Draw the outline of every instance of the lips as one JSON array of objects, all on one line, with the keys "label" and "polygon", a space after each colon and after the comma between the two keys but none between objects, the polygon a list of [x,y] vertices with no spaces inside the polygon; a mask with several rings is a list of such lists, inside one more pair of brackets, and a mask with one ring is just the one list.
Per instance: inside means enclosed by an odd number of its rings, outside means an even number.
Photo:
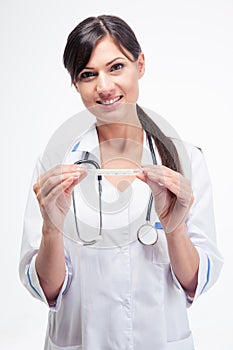
[{"label": "lips", "polygon": [[95,101],[99,104],[104,105],[111,105],[119,101],[122,97],[123,96],[119,96],[114,98],[102,100]]}]

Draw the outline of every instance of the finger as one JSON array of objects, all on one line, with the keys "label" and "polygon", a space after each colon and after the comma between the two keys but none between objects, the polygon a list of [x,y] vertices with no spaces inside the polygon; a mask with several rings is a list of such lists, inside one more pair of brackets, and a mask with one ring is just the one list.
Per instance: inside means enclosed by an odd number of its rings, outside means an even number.
[{"label": "finger", "polygon": [[82,173],[86,173],[85,167],[81,166],[82,165],[70,164],[61,164],[63,165],[58,165],[38,177],[37,182],[40,183],[41,186],[50,178],[54,176],[56,176],[68,174]]},{"label": "finger", "polygon": [[70,179],[71,183],[75,182],[74,183],[74,186],[85,177],[85,174],[81,172],[81,173],[75,172],[77,173],[68,173],[60,175],[52,176],[48,178],[47,179],[43,184],[41,187],[41,184],[37,184],[37,186],[34,186],[34,190],[36,194],[39,201],[41,197],[45,197],[58,186],[68,179]]},{"label": "finger", "polygon": [[147,169],[143,172],[146,179],[146,182],[150,185],[158,185],[167,187],[167,180],[163,173],[154,169]]},{"label": "finger", "polygon": [[143,171],[144,173],[150,181],[155,182],[161,186],[161,185],[166,187],[166,188],[177,196],[179,196],[181,189],[186,188],[185,184],[185,180],[181,174],[168,168],[164,166],[163,166],[148,165],[143,167]]},{"label": "finger", "polygon": [[[71,193],[70,187],[72,186],[73,181],[71,177],[65,180],[58,186],[51,191],[47,197],[42,197],[40,203],[39,201],[41,211],[43,216],[46,215],[52,222],[55,220],[59,219],[59,215],[56,208],[57,208],[62,212],[66,213],[66,208],[68,209],[70,205]],[[67,197],[67,192],[69,193],[70,191],[70,196],[68,195]],[[58,201],[59,198],[59,203]],[[55,217],[54,215],[55,212]]]},{"label": "finger", "polygon": [[54,202],[59,197],[63,194],[67,193],[71,194],[77,180],[75,176],[71,177],[69,177],[65,179],[58,185],[52,189],[49,193],[46,198],[47,198],[48,202]]},{"label": "finger", "polygon": [[143,173],[139,173],[141,174],[136,175],[136,177],[146,183],[147,181],[147,176]]},{"label": "finger", "polygon": [[147,181],[149,185],[153,186],[154,191],[159,191],[159,189],[156,190],[154,183],[156,183],[167,188],[170,192],[174,194],[182,205],[189,208],[192,204],[194,199],[190,181],[183,176],[183,175],[164,166],[149,166],[145,166],[144,174],[145,172],[149,180]]},{"label": "finger", "polygon": [[141,168],[143,169],[143,173],[145,174],[152,173],[158,176],[175,177],[178,175],[179,175],[179,173],[165,166],[161,165],[153,165],[149,164],[151,165],[143,165]]}]

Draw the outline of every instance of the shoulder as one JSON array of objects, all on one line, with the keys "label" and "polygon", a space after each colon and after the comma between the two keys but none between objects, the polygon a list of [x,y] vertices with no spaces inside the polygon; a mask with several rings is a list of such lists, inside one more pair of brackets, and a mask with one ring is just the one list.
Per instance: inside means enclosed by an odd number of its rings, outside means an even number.
[{"label": "shoulder", "polygon": [[55,137],[52,137],[48,143],[43,153],[40,158],[44,168],[48,170],[49,169],[59,164],[65,163],[68,155],[73,152],[78,151],[82,152],[86,145],[90,145],[93,141],[95,137],[96,133],[96,129],[95,124],[91,124],[86,130],[81,131],[76,129],[76,134],[74,129],[70,135],[66,135],[67,130],[63,130],[65,134],[61,133]]},{"label": "shoulder", "polygon": [[181,164],[184,174],[186,177],[190,178],[191,176],[192,171],[195,164],[198,163],[200,164],[205,162],[204,159],[204,155],[202,150],[200,146],[194,144],[180,139],[178,138],[172,137],[169,139],[171,139],[175,146],[177,150]]},{"label": "shoulder", "polygon": [[170,137],[170,138],[177,148],[177,150],[178,152],[183,149],[184,149],[189,153],[193,151],[195,149],[200,151],[201,153],[202,151],[201,147],[185,140],[183,140],[179,138],[174,137]]}]

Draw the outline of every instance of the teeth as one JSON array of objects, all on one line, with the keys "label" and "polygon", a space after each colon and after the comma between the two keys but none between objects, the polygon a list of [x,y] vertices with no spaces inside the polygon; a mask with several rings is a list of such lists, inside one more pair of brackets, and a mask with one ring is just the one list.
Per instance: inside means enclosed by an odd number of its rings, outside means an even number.
[{"label": "teeth", "polygon": [[101,101],[101,104],[108,105],[112,104],[116,102],[121,98],[119,97],[117,97],[114,99],[103,101]]}]

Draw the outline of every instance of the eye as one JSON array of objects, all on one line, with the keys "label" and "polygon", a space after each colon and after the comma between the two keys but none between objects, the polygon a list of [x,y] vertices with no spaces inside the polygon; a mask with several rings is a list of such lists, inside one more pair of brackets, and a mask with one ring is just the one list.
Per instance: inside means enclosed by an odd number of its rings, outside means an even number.
[{"label": "eye", "polygon": [[121,63],[117,63],[115,64],[111,67],[111,71],[119,70],[123,68],[125,66]]},{"label": "eye", "polygon": [[90,71],[85,71],[81,73],[79,77],[79,80],[88,80],[90,78],[94,77],[96,74],[94,72]]}]

